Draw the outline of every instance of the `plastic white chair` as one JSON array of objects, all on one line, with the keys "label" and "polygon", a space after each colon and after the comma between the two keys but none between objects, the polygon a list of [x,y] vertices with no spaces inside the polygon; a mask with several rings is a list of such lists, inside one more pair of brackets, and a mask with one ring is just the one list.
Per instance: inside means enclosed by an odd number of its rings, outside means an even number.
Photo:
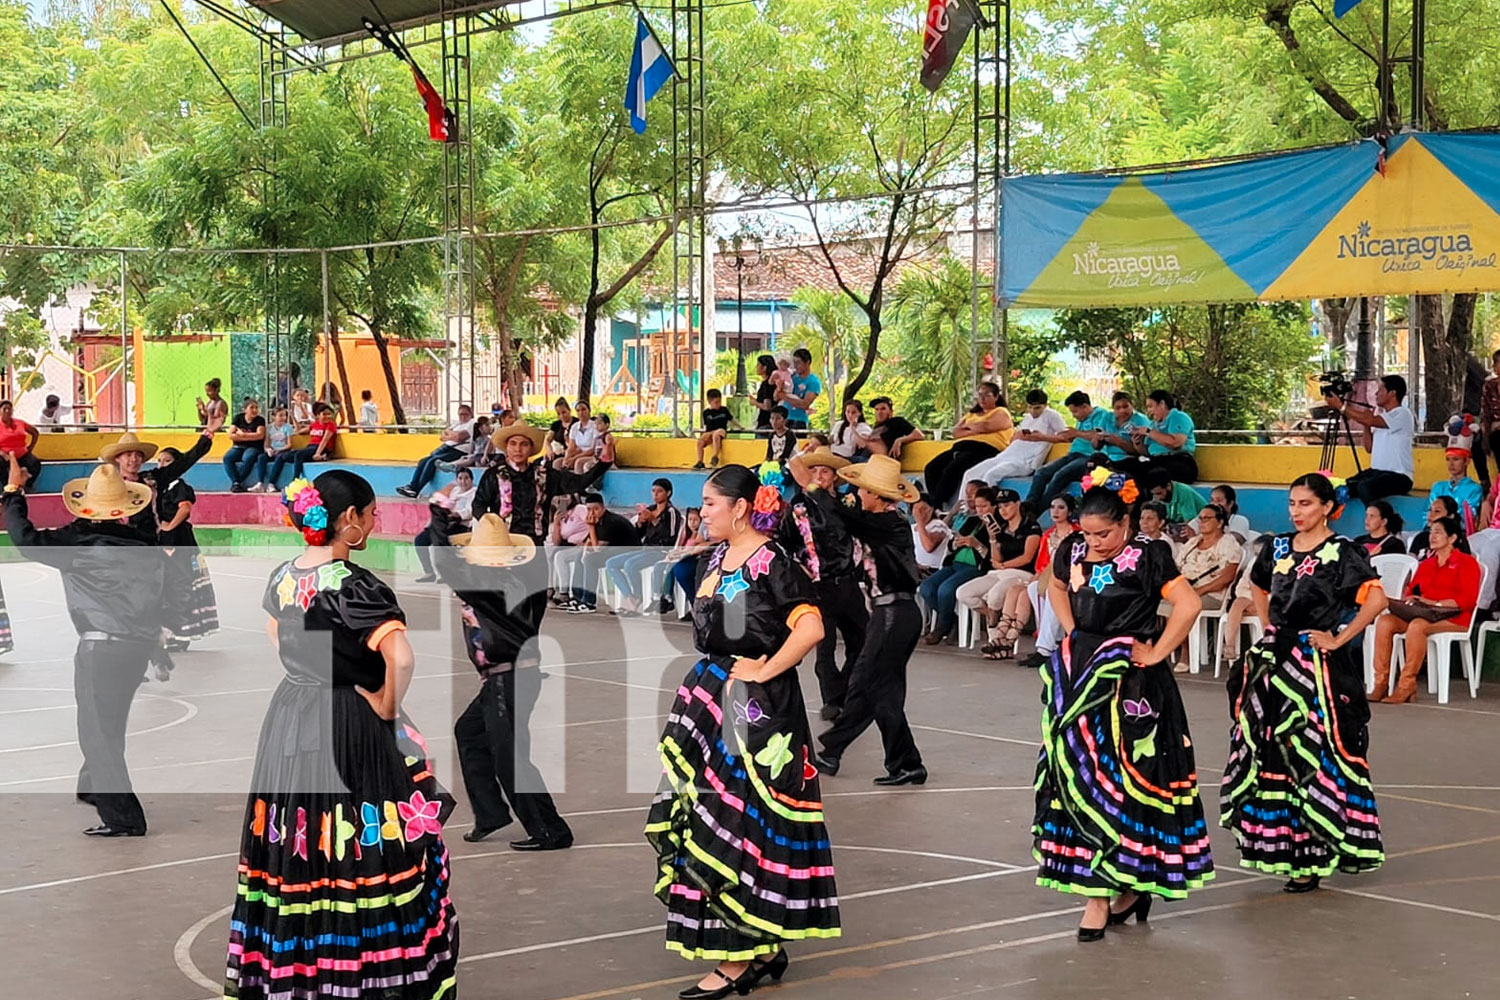
[{"label": "plastic white chair", "polygon": [[[1252,615],[1247,615],[1241,618],[1241,628],[1250,632],[1249,641],[1250,646],[1258,642],[1264,633],[1264,626],[1258,616]],[[1218,678],[1226,661],[1224,654],[1224,646],[1228,636],[1228,632],[1221,623],[1215,647],[1214,670],[1214,678]]]},{"label": "plastic white chair", "polygon": [[1243,536],[1248,534],[1251,529],[1251,522],[1247,516],[1240,514],[1235,514],[1230,517],[1227,530],[1231,532],[1237,532]]},{"label": "plastic white chair", "polygon": [[[1390,599],[1401,599],[1418,563],[1415,557],[1402,554],[1388,554],[1372,557],[1371,564],[1379,576],[1382,588]],[[1376,631],[1377,624],[1373,623],[1363,631],[1362,652],[1366,693],[1372,693],[1374,688],[1374,670]],[[1393,658],[1393,677],[1396,673]]]},{"label": "plastic white chair", "polygon": [[[1200,612],[1188,635],[1189,673],[1198,674],[1205,659],[1204,653],[1210,642],[1210,627],[1217,623],[1218,632],[1222,632],[1223,618],[1227,611],[1227,607],[1218,609],[1205,609]],[[1222,639],[1215,645],[1222,649]],[[1228,595],[1232,601],[1232,587]]]},{"label": "plastic white chair", "polygon": [[958,648],[974,648],[978,643],[978,634],[980,630],[975,612],[967,605],[961,603],[957,605],[958,617]]},{"label": "plastic white chair", "polygon": [[[1448,632],[1429,635],[1427,642],[1427,658],[1428,692],[1437,694],[1438,704],[1447,704],[1449,700],[1453,648],[1458,645],[1465,678],[1469,683],[1471,698],[1477,698],[1480,662],[1476,663],[1472,641],[1479,630],[1477,608],[1468,629],[1463,632]],[[1394,646],[1389,691],[1394,692],[1405,657],[1405,645],[1404,640]],[[1490,571],[1488,567],[1481,565],[1481,593]]]}]

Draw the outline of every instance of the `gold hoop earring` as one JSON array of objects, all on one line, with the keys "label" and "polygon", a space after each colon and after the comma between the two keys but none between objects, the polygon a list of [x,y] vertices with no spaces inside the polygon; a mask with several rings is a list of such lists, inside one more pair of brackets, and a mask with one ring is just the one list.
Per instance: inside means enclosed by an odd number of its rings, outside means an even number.
[{"label": "gold hoop earring", "polygon": [[[353,524],[347,524],[340,532],[341,537],[349,547],[353,548],[363,543],[366,537],[365,533],[360,526]],[[345,538],[347,531],[352,528],[358,533],[358,538],[352,541]]]},{"label": "gold hoop earring", "polygon": [[740,533],[743,529],[745,519],[742,517],[737,517],[732,519],[731,526],[733,533]]}]

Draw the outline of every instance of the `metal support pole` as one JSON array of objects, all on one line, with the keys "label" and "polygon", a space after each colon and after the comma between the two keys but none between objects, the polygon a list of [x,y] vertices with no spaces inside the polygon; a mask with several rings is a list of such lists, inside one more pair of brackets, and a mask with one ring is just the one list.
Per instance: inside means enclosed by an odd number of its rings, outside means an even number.
[{"label": "metal support pole", "polygon": [[735,259],[737,282],[737,341],[736,346],[737,354],[735,394],[740,397],[745,397],[748,393],[748,386],[744,345],[744,310],[743,273],[745,262],[743,255],[737,253]]},{"label": "metal support pole", "polygon": [[[333,349],[331,323],[328,252],[323,250],[320,255],[322,307],[322,327],[324,336],[326,381],[332,381],[333,361],[332,353]],[[316,381],[316,370],[314,373]]]},{"label": "metal support pole", "polygon": [[[131,415],[132,403],[130,390],[132,383],[129,377],[129,344],[128,303],[128,256],[123,250],[119,255],[120,275],[119,307],[120,313],[121,371],[121,383],[123,404],[122,411],[122,419],[126,429],[131,428]],[[94,415],[96,424],[100,418],[96,409]]]},{"label": "metal support pole", "polygon": [[1359,302],[1354,380],[1358,382],[1373,381],[1377,376],[1375,365],[1374,337],[1372,327],[1370,301],[1368,297],[1362,297]]}]

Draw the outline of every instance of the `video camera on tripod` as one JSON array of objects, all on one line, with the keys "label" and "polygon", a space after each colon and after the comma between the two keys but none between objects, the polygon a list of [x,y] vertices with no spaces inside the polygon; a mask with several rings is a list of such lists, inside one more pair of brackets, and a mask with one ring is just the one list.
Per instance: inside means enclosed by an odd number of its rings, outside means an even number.
[{"label": "video camera on tripod", "polygon": [[[1312,407],[1311,413],[1314,418],[1327,421],[1324,437],[1320,468],[1332,470],[1340,437],[1344,438],[1350,450],[1356,470],[1362,470],[1362,465],[1346,409],[1329,406]],[[1343,370],[1330,370],[1320,374],[1318,380],[1321,393],[1326,398],[1336,398],[1346,407],[1351,404],[1364,406],[1353,398],[1356,390],[1353,382]]]},{"label": "video camera on tripod", "polygon": [[1321,393],[1325,396],[1332,396],[1346,402],[1351,400],[1355,392],[1355,387],[1352,381],[1343,370],[1332,370],[1321,373],[1318,380]]}]

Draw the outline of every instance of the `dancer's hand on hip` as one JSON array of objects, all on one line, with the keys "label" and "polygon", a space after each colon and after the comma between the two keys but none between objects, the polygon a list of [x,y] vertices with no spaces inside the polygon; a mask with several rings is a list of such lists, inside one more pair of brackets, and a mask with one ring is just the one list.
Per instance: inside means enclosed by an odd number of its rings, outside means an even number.
[{"label": "dancer's hand on hip", "polygon": [[761,683],[762,672],[766,665],[768,658],[764,655],[753,659],[740,657],[736,659],[732,668],[730,676],[733,679],[751,683]]}]

